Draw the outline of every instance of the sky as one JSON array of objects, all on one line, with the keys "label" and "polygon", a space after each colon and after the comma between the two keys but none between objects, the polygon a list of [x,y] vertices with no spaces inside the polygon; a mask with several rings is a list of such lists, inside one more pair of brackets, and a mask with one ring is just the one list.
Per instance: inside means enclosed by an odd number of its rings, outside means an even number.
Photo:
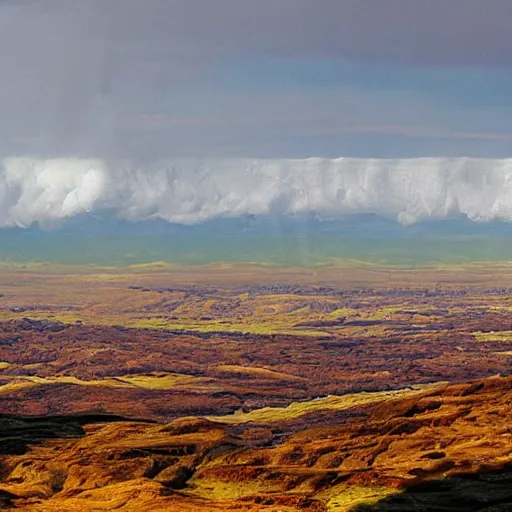
[{"label": "sky", "polygon": [[508,0],[51,0],[0,0],[0,156],[65,156],[149,159],[169,157],[376,157],[459,156],[501,158],[512,156],[512,2]]}]

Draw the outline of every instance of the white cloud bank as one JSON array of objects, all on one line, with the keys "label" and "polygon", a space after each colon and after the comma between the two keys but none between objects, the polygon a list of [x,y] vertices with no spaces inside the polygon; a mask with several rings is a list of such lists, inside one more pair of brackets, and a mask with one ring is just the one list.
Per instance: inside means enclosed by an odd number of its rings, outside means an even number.
[{"label": "white cloud bank", "polygon": [[112,209],[121,218],[132,220],[159,218],[178,223],[194,223],[216,217],[252,214],[316,212],[329,214],[372,213],[394,217],[405,225],[427,217],[440,218],[462,214],[473,220],[512,220],[512,159],[427,158],[390,160],[341,158],[337,159],[314,158],[299,160],[230,159],[226,160],[167,160],[145,165],[125,161],[109,162],[103,160],[7,158],[0,163],[0,227],[29,225],[33,222],[51,223],[82,213]]}]

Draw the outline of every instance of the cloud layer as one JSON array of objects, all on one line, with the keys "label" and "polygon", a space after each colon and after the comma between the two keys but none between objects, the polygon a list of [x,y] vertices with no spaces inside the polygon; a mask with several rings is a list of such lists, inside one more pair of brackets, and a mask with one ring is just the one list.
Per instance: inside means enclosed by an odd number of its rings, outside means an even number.
[{"label": "cloud layer", "polygon": [[[393,0],[0,0],[0,154],[146,157],[187,156],[293,156],[350,154],[363,156],[458,155],[481,156],[507,156],[511,99],[512,39],[512,2],[508,0],[433,0],[427,1]],[[417,71],[422,66],[433,66],[435,77]],[[321,74],[332,75],[322,81]]]},{"label": "cloud layer", "polygon": [[87,212],[113,210],[119,218],[135,221],[156,218],[178,223],[195,223],[218,217],[234,217],[249,214],[285,214],[311,212],[326,214],[370,213],[395,217],[400,223],[409,224],[425,218],[442,218],[462,214],[475,221],[496,219],[512,221],[512,159],[502,160],[429,158],[388,160],[380,159],[328,159],[314,158],[299,160],[230,159],[226,160],[165,160],[143,165],[128,161],[109,162],[104,160],[8,158],[3,160],[0,170],[0,226],[27,226],[36,221],[46,225]]}]

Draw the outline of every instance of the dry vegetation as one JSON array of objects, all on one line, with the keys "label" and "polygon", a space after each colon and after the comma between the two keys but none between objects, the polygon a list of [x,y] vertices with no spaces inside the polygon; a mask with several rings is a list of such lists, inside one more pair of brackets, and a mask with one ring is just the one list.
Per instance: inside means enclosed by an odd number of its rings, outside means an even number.
[{"label": "dry vegetation", "polygon": [[[512,461],[511,404],[512,338],[512,272],[508,265],[497,267],[491,276],[484,265],[416,271],[359,267],[307,271],[231,265],[190,268],[161,266],[120,270],[76,269],[65,275],[48,266],[11,270],[0,274],[0,408],[11,417],[0,417],[0,507],[30,511],[105,510],[138,511],[313,511],[392,510],[396,499],[422,504],[422,482],[441,482],[434,495],[438,509],[416,507],[409,510],[444,510],[446,500],[461,504],[458,510],[477,510],[478,496],[468,503],[456,495],[461,474],[475,478],[498,471],[495,484],[481,484],[512,503],[500,482],[506,482]],[[107,414],[132,418],[127,423]]]}]

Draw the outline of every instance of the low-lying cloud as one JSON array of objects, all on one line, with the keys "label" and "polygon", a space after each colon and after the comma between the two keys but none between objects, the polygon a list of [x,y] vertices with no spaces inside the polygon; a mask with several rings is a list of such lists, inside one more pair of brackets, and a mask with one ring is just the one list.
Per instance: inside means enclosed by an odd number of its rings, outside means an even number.
[{"label": "low-lying cloud", "polygon": [[331,214],[371,213],[394,217],[404,225],[426,218],[443,218],[462,214],[475,221],[498,219],[512,221],[512,159],[425,158],[388,160],[382,159],[330,159],[314,158],[298,160],[288,159],[164,160],[142,165],[132,161],[115,161],[79,159],[57,159],[7,158],[2,161],[0,169],[0,227],[28,226],[35,222],[50,224],[87,212],[114,211],[119,218],[135,221],[157,218],[176,223],[196,223],[218,217],[234,217],[249,214],[287,214],[311,212]]}]

